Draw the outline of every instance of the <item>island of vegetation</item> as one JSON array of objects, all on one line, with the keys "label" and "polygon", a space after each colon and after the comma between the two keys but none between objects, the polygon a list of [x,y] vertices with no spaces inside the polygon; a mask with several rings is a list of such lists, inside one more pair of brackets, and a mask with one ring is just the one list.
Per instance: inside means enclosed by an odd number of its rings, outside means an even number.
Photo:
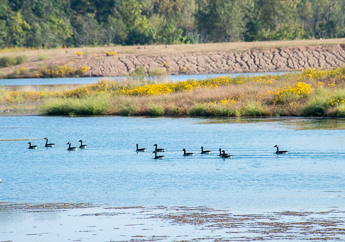
[{"label": "island of vegetation", "polygon": [[[112,0],[99,1],[89,0],[44,0],[39,2],[22,0],[2,0],[0,6],[0,78],[42,78],[96,76],[100,77],[115,76],[128,76],[126,80],[114,81],[101,80],[96,84],[76,86],[0,87],[0,104],[3,110],[34,110],[45,115],[127,115],[176,116],[274,116],[288,115],[345,116],[344,72],[345,60],[344,42],[345,26],[343,19],[345,9],[343,1],[313,0],[262,1],[254,0]],[[252,77],[223,77],[175,82],[164,82],[164,76],[178,74],[240,73],[247,72],[269,72],[290,71],[286,74],[274,76],[265,74]]]}]

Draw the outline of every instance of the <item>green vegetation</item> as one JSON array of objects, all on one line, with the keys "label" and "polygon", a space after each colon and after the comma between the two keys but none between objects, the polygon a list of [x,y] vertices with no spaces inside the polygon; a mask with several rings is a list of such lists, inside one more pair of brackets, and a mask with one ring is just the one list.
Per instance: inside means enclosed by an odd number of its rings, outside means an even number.
[{"label": "green vegetation", "polygon": [[40,0],[38,5],[37,1],[18,0],[0,0],[0,48],[26,47],[41,48],[117,45],[156,44],[180,44],[217,42],[279,40],[332,38],[340,38],[345,36],[345,23],[343,19],[345,12],[345,3],[341,0],[286,0],[282,1],[272,0],[141,0],[105,0],[101,1],[89,0]]},{"label": "green vegetation", "polygon": [[27,56],[19,56],[15,57],[11,56],[7,56],[0,58],[0,67],[12,67],[10,66],[18,65],[23,63],[27,60]]},{"label": "green vegetation", "polygon": [[322,116],[345,117],[345,68],[321,70],[312,69],[300,71],[302,73],[289,73],[277,76],[265,75],[250,77],[246,76],[210,78],[203,80],[192,80],[160,83],[150,80],[141,79],[114,81],[100,81],[95,84],[83,85],[68,89],[55,86],[35,91],[28,91],[10,90],[4,87],[0,89],[0,104],[10,105],[29,104],[41,104],[41,112],[48,115],[108,115],[139,116],[143,115],[156,116],[201,116],[206,117],[255,116]]}]

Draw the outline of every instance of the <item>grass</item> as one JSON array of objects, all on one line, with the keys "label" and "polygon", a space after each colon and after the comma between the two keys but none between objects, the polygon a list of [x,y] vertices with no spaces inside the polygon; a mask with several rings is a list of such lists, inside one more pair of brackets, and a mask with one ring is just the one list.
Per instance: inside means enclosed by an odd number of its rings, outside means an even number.
[{"label": "grass", "polygon": [[161,83],[150,80],[141,79],[114,81],[100,81],[95,84],[78,86],[71,89],[54,88],[42,90],[0,90],[0,104],[35,103],[42,103],[41,112],[48,115],[111,115],[136,116],[140,115],[157,116],[201,116],[206,117],[257,116],[324,116],[345,117],[345,68],[327,70],[317,69],[303,70],[299,73],[293,73],[276,76],[266,75],[250,77],[241,76],[232,78],[228,77],[211,78],[203,80],[191,80],[176,82],[169,82]]}]

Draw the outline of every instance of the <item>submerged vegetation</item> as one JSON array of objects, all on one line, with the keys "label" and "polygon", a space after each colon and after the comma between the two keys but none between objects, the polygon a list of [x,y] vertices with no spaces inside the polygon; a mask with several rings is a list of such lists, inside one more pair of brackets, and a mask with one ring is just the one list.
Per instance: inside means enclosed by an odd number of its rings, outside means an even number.
[{"label": "submerged vegetation", "polygon": [[40,102],[42,113],[50,115],[139,115],[162,116],[264,116],[281,115],[336,116],[345,117],[345,68],[331,69],[325,70],[312,68],[293,73],[288,73],[276,76],[264,75],[249,77],[245,76],[208,78],[203,80],[193,80],[160,83],[155,81],[139,79],[119,81],[108,81],[102,80],[95,84],[85,85],[69,90],[15,91],[0,89],[0,104],[10,104]]}]

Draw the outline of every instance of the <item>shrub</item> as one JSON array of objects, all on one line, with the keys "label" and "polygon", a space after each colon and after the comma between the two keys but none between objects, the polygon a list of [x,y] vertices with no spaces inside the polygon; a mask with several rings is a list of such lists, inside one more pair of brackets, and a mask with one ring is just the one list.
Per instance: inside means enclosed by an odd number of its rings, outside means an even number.
[{"label": "shrub", "polygon": [[265,108],[261,103],[257,102],[249,102],[242,110],[242,115],[245,116],[261,116],[265,114]]},{"label": "shrub", "polygon": [[21,64],[27,61],[27,56],[18,56],[16,57],[17,63],[17,64]]},{"label": "shrub", "polygon": [[149,107],[149,114],[152,116],[163,116],[164,114],[164,108],[161,106],[157,105],[153,105]]},{"label": "shrub", "polygon": [[135,77],[144,78],[146,74],[145,71],[144,67],[140,66],[142,67],[140,67],[134,71],[130,74],[131,77]]},{"label": "shrub", "polygon": [[29,68],[25,67],[21,67],[19,70],[19,74],[21,75],[25,75],[29,74],[30,70]]},{"label": "shrub", "polygon": [[149,70],[149,76],[152,77],[158,77],[168,75],[167,71],[165,69],[159,68],[155,68],[157,69]]},{"label": "shrub", "polygon": [[327,97],[322,96],[318,96],[313,98],[309,101],[306,104],[303,108],[302,111],[303,114],[309,116],[321,116],[325,115],[325,113],[329,105],[327,103]]},{"label": "shrub", "polygon": [[0,58],[0,67],[9,67],[17,64],[17,59],[14,57],[9,56],[5,56],[5,57]]},{"label": "shrub", "polygon": [[50,115],[71,115],[69,114],[78,115],[104,115],[110,109],[109,96],[107,95],[93,95],[88,97],[80,98],[50,98],[42,105],[41,110],[44,113]]},{"label": "shrub", "polygon": [[138,107],[131,104],[122,104],[124,105],[120,105],[119,110],[119,114],[123,116],[136,115],[134,114],[138,113]]}]

